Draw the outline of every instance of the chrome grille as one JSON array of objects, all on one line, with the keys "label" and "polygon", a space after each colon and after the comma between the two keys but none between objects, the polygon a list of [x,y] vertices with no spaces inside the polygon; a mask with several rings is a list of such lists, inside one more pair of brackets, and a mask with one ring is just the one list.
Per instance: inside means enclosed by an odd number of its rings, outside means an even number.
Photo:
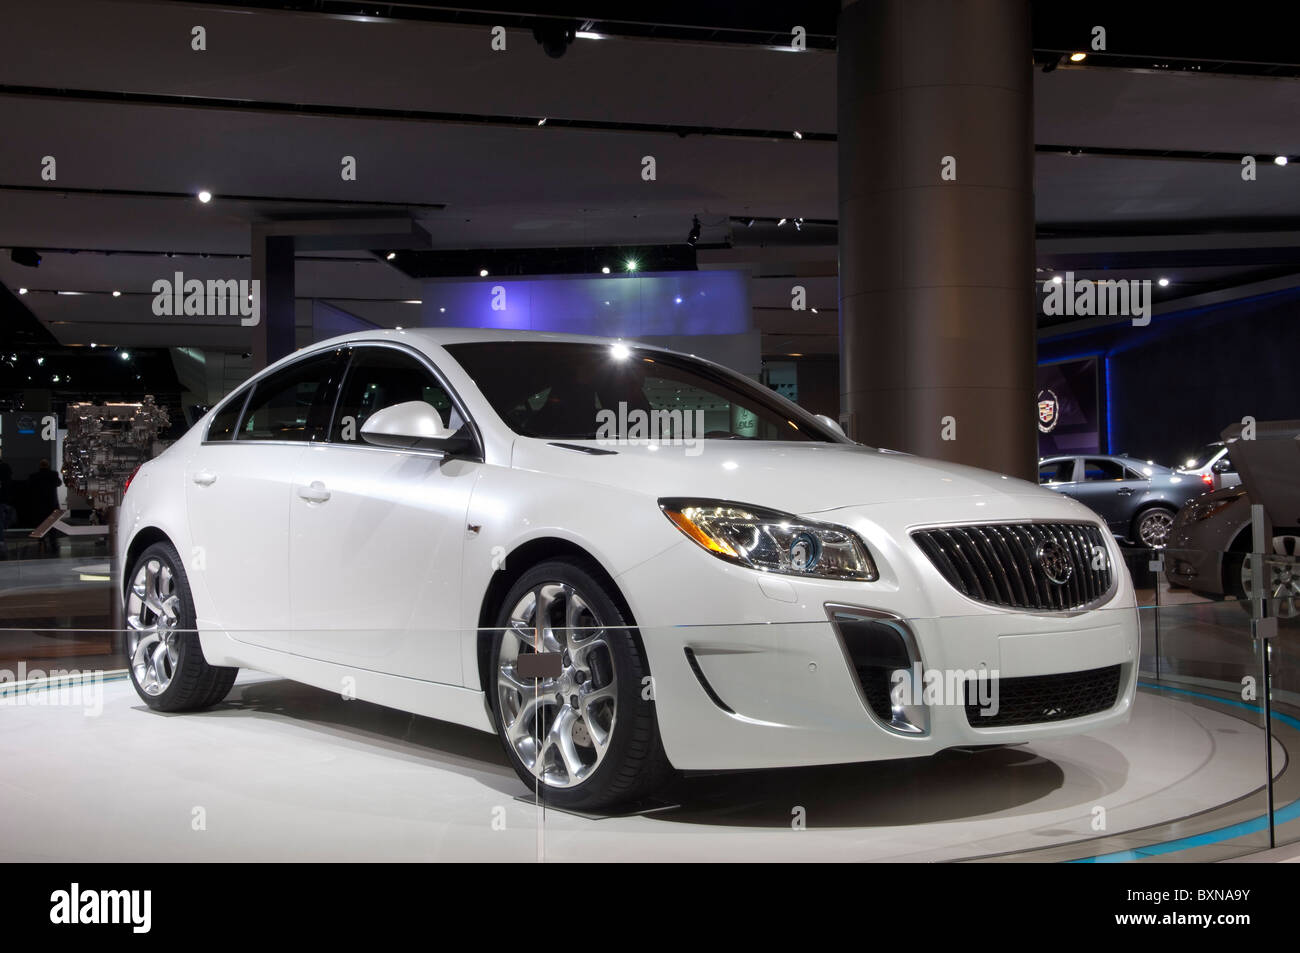
[{"label": "chrome grille", "polygon": [[[993,605],[1026,610],[1063,611],[1086,609],[1103,601],[1110,593],[1114,577],[1102,529],[1095,524],[1062,522],[1031,522],[956,526],[913,531],[913,539],[947,581],[968,598]],[[1070,570],[1063,582],[1052,581],[1038,556],[1046,546],[1066,556]],[[1095,547],[1103,547],[1102,568],[1093,569]]]}]

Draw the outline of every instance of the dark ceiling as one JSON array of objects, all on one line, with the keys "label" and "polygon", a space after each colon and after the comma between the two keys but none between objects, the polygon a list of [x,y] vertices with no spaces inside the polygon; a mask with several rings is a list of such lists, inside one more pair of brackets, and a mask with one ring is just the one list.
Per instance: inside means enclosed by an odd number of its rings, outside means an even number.
[{"label": "dark ceiling", "polygon": [[[700,219],[699,265],[752,267],[754,303],[785,347],[812,352],[835,349],[835,3],[559,3],[540,16],[523,4],[492,3],[492,10],[419,3],[168,3],[145,0],[48,0],[6,6],[0,54],[0,246],[41,249],[41,268],[24,268],[0,256],[0,280],[24,307],[65,343],[159,344],[247,351],[247,331],[236,324],[178,324],[150,313],[151,283],[182,268],[187,277],[247,277],[250,224],[291,215],[409,214],[431,235],[433,250],[406,271],[367,251],[303,255],[298,262],[298,295],[328,300],[380,323],[399,324],[421,292],[419,276],[477,270],[476,249],[588,249],[683,244],[694,217]],[[1172,279],[1163,299],[1300,272],[1300,165],[1274,166],[1278,153],[1300,158],[1300,51],[1263,5],[1207,23],[1182,8],[1034,3],[1036,188],[1040,278],[1055,269]],[[789,328],[788,276],[806,275],[818,317]],[[558,26],[601,36],[574,39],[561,58],[549,57],[537,39]],[[1107,24],[1107,50],[1076,66],[1062,55],[1085,46],[1096,23]],[[809,31],[808,52],[781,51],[795,22]],[[1242,183],[1238,161],[1246,153],[1260,157],[1258,181]],[[507,28],[507,52],[488,48],[495,23]],[[207,51],[190,50],[190,29],[207,29]],[[357,181],[340,178],[341,157],[357,158]],[[57,181],[41,179],[43,156],[57,158]],[[645,155],[657,159],[656,182],[639,176]],[[208,206],[192,198],[203,187],[217,196]]]}]

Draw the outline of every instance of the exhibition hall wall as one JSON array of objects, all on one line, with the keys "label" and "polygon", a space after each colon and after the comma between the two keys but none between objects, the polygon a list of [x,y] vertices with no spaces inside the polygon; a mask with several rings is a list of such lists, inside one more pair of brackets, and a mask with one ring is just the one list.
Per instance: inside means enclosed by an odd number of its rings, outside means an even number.
[{"label": "exhibition hall wall", "polygon": [[1146,328],[1125,323],[1039,340],[1039,365],[1090,356],[1098,357],[1103,420],[1102,449],[1112,453],[1126,453],[1170,465],[1218,437],[1222,428],[1249,415],[1260,421],[1300,418],[1300,390],[1295,383],[1295,364],[1300,351],[1300,289],[1292,288],[1196,308],[1155,314]]}]

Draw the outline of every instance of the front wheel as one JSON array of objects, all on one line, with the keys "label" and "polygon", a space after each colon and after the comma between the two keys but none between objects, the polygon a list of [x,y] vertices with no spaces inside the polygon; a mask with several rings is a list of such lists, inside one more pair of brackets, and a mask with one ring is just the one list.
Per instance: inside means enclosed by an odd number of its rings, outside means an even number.
[{"label": "front wheel", "polygon": [[[557,807],[592,809],[637,800],[663,784],[671,771],[660,743],[647,662],[634,630],[602,584],[577,561],[555,560],[534,566],[519,579],[506,596],[494,630],[489,692],[497,730],[510,762],[524,783]],[[549,653],[553,671],[530,677],[530,655]]]}]

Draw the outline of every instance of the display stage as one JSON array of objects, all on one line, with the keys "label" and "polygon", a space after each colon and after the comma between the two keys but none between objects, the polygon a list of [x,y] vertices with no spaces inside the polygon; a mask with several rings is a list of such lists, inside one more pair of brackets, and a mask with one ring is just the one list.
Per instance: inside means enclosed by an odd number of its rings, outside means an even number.
[{"label": "display stage", "polygon": [[[124,678],[103,684],[103,713],[90,717],[80,707],[39,705],[34,695],[0,707],[0,859],[7,861],[386,861],[782,860],[899,861],[1140,859],[1210,861],[1262,846],[1264,737],[1256,714],[1201,690],[1141,690],[1131,723],[1117,729],[1022,747],[950,752],[919,760],[684,778],[669,788],[667,800],[634,814],[589,818],[531,804],[494,736],[356,701],[276,678],[244,672],[227,702],[204,714],[168,715],[149,711]],[[1284,720],[1273,743],[1280,820],[1289,817],[1298,796],[1287,776],[1287,749],[1300,742],[1300,733]]]}]

